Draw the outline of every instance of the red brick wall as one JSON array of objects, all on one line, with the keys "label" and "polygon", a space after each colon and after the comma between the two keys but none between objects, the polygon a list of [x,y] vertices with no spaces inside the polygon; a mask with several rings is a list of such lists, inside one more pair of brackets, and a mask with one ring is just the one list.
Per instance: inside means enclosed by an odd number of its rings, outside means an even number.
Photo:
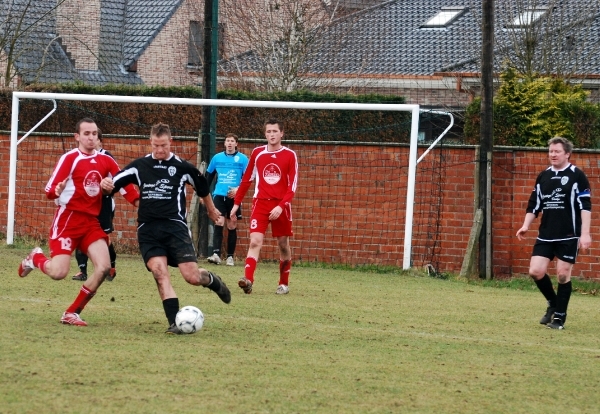
[{"label": "red brick wall", "polygon": [[[304,146],[293,142],[290,147],[297,152],[300,165],[299,186],[293,205],[295,235],[292,242],[294,260],[336,263],[402,266],[404,230],[408,147],[398,146],[309,144]],[[418,167],[412,255],[414,266],[422,266],[432,261],[438,271],[458,272],[462,264],[474,215],[475,148],[443,148],[432,151]],[[547,164],[546,150],[499,149],[494,152],[493,175],[493,220],[494,274],[498,277],[527,273],[531,248],[536,235],[537,219],[526,241],[520,243],[514,235],[524,219],[526,203],[536,176]],[[43,188],[59,156],[73,145],[73,138],[30,137],[19,146],[16,229],[19,234],[45,238],[54,209],[53,203],[44,197]],[[135,234],[135,210],[120,197],[116,195],[117,209],[114,239],[118,249],[136,251]],[[122,165],[134,158],[150,152],[147,139],[113,138],[109,136],[104,143]],[[9,164],[9,137],[0,135],[0,231],[6,231]],[[571,159],[587,173],[593,192],[598,186],[600,171],[597,151],[576,152]],[[598,244],[594,242],[591,250],[580,256],[573,275],[596,279],[600,269]],[[248,241],[247,220],[251,190],[243,206],[244,217],[239,226],[238,260],[245,256]],[[196,141],[175,141],[173,150],[183,158],[196,162]],[[269,231],[261,257],[270,260],[277,259],[277,246]],[[599,233],[600,223],[594,213],[592,221],[592,238]],[[241,142],[241,150],[248,155],[255,144]]]}]

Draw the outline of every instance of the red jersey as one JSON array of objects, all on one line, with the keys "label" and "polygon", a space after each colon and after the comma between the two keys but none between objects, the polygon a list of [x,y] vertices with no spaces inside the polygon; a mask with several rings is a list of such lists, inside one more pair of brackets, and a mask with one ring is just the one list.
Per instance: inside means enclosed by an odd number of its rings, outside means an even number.
[{"label": "red jersey", "polygon": [[[91,155],[83,153],[78,149],[74,149],[61,156],[45,188],[46,195],[50,199],[54,199],[57,205],[63,209],[83,212],[95,216],[99,215],[102,205],[103,196],[100,183],[104,177],[116,175],[120,169],[115,160],[108,155],[95,151]],[[123,195],[132,205],[139,197],[139,192],[131,185]],[[66,185],[60,196],[56,195],[55,190],[58,184],[66,180]]]},{"label": "red jersey", "polygon": [[248,166],[244,174],[235,198],[235,204],[240,205],[252,181],[256,180],[255,187],[254,199],[264,199],[279,200],[278,205],[283,208],[287,204],[291,203],[297,187],[297,174],[298,166],[296,153],[283,145],[279,150],[270,152],[267,149],[267,144],[254,149],[251,155]]}]

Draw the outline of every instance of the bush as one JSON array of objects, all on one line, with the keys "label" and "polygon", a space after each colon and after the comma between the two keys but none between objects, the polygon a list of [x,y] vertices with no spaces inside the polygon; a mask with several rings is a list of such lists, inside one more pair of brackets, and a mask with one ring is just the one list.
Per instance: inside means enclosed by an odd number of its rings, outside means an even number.
[{"label": "bush", "polygon": [[[526,78],[509,69],[501,75],[501,85],[494,99],[494,145],[545,147],[549,139],[558,135],[570,139],[577,148],[598,148],[600,141],[600,106],[586,101],[587,93],[580,85],[571,85],[564,80],[545,77]],[[469,143],[477,143],[479,139],[480,109],[481,99],[475,99],[466,110],[465,141]]]},{"label": "bush", "polygon": [[[336,111],[227,107],[219,107],[217,111],[217,135],[222,136],[232,131],[242,137],[262,139],[262,124],[267,117],[276,116],[286,122],[286,138],[294,140],[385,142],[409,142],[410,114],[392,111]],[[202,108],[198,106],[114,103],[110,102],[58,101],[59,111],[44,123],[42,131],[70,133],[76,122],[84,116],[91,116],[108,134],[135,135],[146,135],[151,124],[161,121],[169,123],[174,135],[196,136],[201,126]],[[55,85],[32,85],[27,87],[26,91],[37,92],[109,95],[144,96],[191,98],[197,99],[202,98],[202,89],[197,87],[155,87],[112,85],[97,87],[75,83]],[[225,90],[218,92],[217,98],[232,100],[258,100],[304,102],[367,103],[401,104],[405,102],[404,97],[371,94],[363,95],[346,95],[324,94],[307,91],[268,93],[254,93],[245,91]],[[53,105],[47,101],[27,100],[22,103],[19,124],[20,130],[28,130],[40,120],[40,114],[48,113]],[[12,94],[8,91],[0,92],[0,129],[6,130],[10,129]]]}]

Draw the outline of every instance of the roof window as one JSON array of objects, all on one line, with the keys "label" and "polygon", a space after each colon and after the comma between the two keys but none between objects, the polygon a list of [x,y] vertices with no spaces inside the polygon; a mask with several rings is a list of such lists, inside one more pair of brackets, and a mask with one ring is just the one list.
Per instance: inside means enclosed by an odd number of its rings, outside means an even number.
[{"label": "roof window", "polygon": [[518,14],[511,23],[507,25],[507,27],[516,28],[524,28],[529,27],[536,23],[549,9],[545,7],[537,7],[528,9]]},{"label": "roof window", "polygon": [[421,28],[444,28],[448,26],[467,10],[467,7],[456,6],[451,7],[442,7],[440,11],[434,16],[421,26]]}]

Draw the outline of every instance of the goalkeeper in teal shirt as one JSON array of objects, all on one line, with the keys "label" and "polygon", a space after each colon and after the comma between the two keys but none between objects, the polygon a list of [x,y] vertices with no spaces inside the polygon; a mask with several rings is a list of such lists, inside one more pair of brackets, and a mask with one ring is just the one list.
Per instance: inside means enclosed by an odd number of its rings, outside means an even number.
[{"label": "goalkeeper in teal shirt", "polygon": [[211,185],[214,178],[217,177],[215,188],[213,192],[213,201],[216,208],[220,211],[221,216],[215,223],[213,237],[213,254],[208,257],[208,261],[215,264],[221,264],[221,248],[223,241],[223,228],[226,224],[228,229],[227,244],[227,252],[226,265],[230,266],[234,266],[234,255],[237,243],[237,220],[241,219],[241,209],[237,209],[236,220],[230,219],[230,213],[234,203],[235,196],[243,175],[248,165],[248,158],[237,150],[238,139],[237,135],[231,133],[226,135],[224,143],[225,151],[216,154],[211,160],[207,169],[207,177],[209,186]]}]

